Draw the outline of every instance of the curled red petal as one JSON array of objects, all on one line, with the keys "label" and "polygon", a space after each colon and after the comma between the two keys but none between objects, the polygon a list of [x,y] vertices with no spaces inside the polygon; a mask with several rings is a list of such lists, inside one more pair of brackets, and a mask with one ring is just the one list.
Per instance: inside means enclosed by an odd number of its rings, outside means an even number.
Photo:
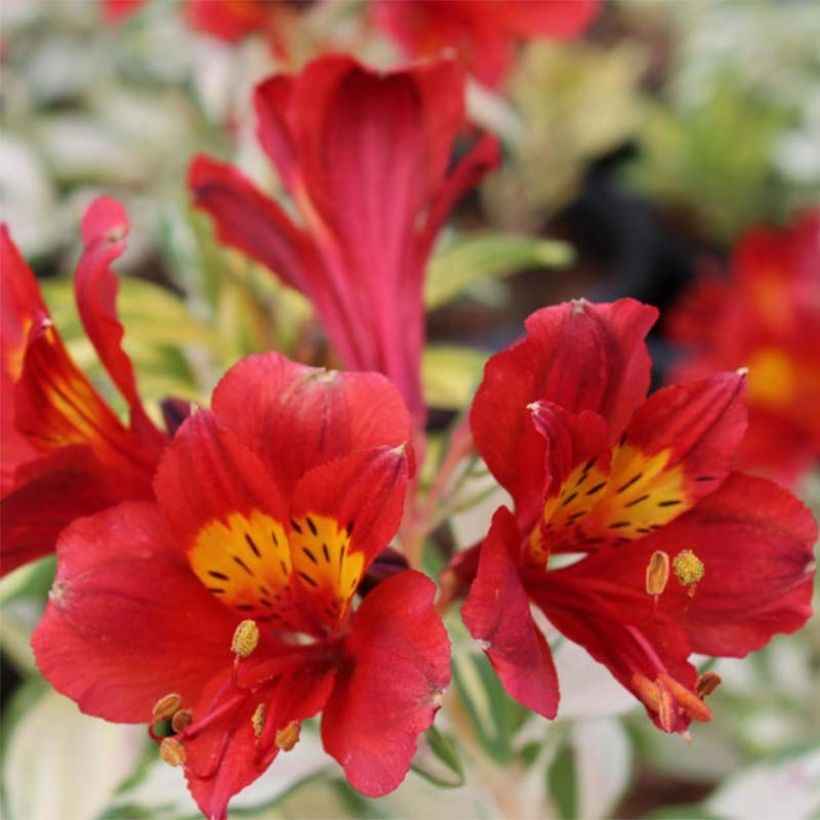
[{"label": "curled red petal", "polygon": [[56,689],[76,701],[84,712],[120,722],[149,722],[154,704],[163,696],[174,691],[190,703],[216,671],[230,663],[230,646],[237,619],[198,582],[175,546],[156,506],[144,503],[127,503],[75,522],[62,534],[58,546],[58,570],[46,610],[32,638],[38,667]]},{"label": "curled red petal", "polygon": [[352,618],[351,630],[345,644],[346,660],[338,671],[337,682],[322,715],[322,737],[326,751],[339,761],[352,785],[367,796],[381,796],[395,789],[405,777],[416,748],[417,736],[432,724],[441,696],[450,679],[450,646],[446,631],[433,605],[435,589],[431,581],[419,573],[409,570],[385,581],[366,597]]},{"label": "curled red petal", "polygon": [[521,540],[514,516],[503,506],[495,514],[490,531],[481,548],[478,570],[462,609],[462,617],[473,638],[487,642],[486,654],[508,694],[523,705],[550,719],[556,716],[559,699],[559,686],[549,647],[532,617],[528,595],[521,580],[516,559]]},{"label": "curled red petal", "polygon": [[158,453],[164,445],[165,438],[154,426],[145,412],[138,393],[132,363],[122,347],[124,331],[116,312],[117,279],[109,265],[124,252],[129,225],[125,209],[114,199],[102,197],[94,201],[87,210],[82,223],[82,233],[85,246],[75,277],[75,292],[79,313],[87,334],[112,380],[128,403],[130,409],[132,426],[143,441],[143,448],[153,447]]}]

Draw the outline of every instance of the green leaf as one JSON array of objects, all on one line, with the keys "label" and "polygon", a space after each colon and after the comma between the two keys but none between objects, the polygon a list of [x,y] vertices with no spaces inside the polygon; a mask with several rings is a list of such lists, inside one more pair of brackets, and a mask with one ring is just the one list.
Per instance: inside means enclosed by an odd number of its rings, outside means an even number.
[{"label": "green leaf", "polygon": [[496,233],[484,233],[463,238],[437,252],[428,266],[424,297],[427,308],[431,310],[446,304],[472,285],[485,279],[503,277],[530,268],[564,268],[572,262],[574,254],[572,248],[564,242],[514,234]]},{"label": "green leaf", "polygon": [[480,379],[487,356],[485,352],[454,345],[427,346],[423,354],[422,365],[422,380],[425,399],[428,406],[444,409],[462,409],[468,404]]},{"label": "green leaf", "polygon": [[422,777],[435,785],[445,788],[456,788],[462,786],[465,781],[463,765],[454,745],[435,726],[431,726],[419,743],[419,749],[412,763],[412,769]]}]

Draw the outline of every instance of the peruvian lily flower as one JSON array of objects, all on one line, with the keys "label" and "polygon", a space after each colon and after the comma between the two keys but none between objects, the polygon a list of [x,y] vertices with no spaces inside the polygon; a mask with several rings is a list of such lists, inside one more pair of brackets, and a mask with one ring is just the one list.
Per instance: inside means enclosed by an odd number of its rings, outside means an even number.
[{"label": "peruvian lily flower", "polygon": [[399,393],[381,374],[342,374],[301,366],[272,353],[242,360],[225,375],[212,396],[212,410],[196,410],[180,427],[156,471],[154,503],[126,503],[73,524],[58,542],[58,570],[48,606],[32,642],[42,674],[88,713],[119,722],[149,722],[165,762],[183,766],[191,793],[207,817],[224,817],[229,798],[263,773],[280,751],[288,751],[298,739],[301,723],[321,710],[324,749],[339,761],[354,788],[374,797],[395,789],[407,772],[419,733],[430,727],[449,676],[449,640],[433,605],[434,584],[418,572],[407,570],[384,581],[353,605],[365,571],[398,530],[408,480],[410,419]]},{"label": "peruvian lily flower", "polygon": [[820,463],[820,264],[820,208],[796,216],[791,225],[782,230],[769,227],[757,227],[741,237],[732,254],[730,277],[710,276],[702,278],[669,319],[669,334],[687,346],[687,354],[671,373],[674,380],[688,381],[722,369],[749,365],[749,429],[739,451],[740,464],[784,482],[795,482],[806,470]]},{"label": "peruvian lily flower", "polygon": [[449,50],[454,50],[463,66],[481,82],[490,87],[498,86],[503,80],[513,61],[515,47],[519,42],[535,38],[568,39],[577,35],[589,25],[598,10],[598,0],[438,0],[374,0],[373,13],[375,24],[398,43],[408,57],[435,57]]},{"label": "peruvian lily flower", "polygon": [[129,406],[129,425],[123,424],[70,357],[48,313],[35,278],[12,241],[5,226],[0,226],[0,281],[2,296],[2,329],[0,335],[2,366],[0,429],[3,444],[0,477],[3,574],[52,551],[59,531],[74,519],[127,499],[150,499],[153,472],[168,438],[148,417],[138,395],[132,364],[120,345],[124,333],[115,311],[117,280],[109,265],[124,251],[128,224],[124,209],[113,199],[99,198],[87,210],[81,227],[85,247],[75,275],[75,295],[80,316],[88,337],[112,381]]},{"label": "peruvian lily flower", "polygon": [[481,548],[475,578],[461,613],[473,637],[486,642],[486,653],[510,696],[550,719],[556,715],[560,690],[548,645],[530,610],[533,604],[560,633],[582,646],[642,701],[653,721],[666,732],[684,732],[692,720],[709,720],[710,712],[702,698],[719,682],[713,672],[701,677],[688,659],[691,653],[738,657],[764,646],[774,633],[796,631],[811,615],[812,549],[818,531],[810,513],[792,494],[768,481],[732,471],[732,460],[745,431],[744,375],[725,372],[692,384],[661,389],[646,399],[651,364],[642,338],[657,317],[655,309],[630,300],[595,305],[582,301],[543,309],[528,317],[526,339],[490,359],[470,414],[476,446],[494,475],[513,497],[515,513],[501,507]]},{"label": "peruvian lily flower", "polygon": [[464,124],[464,81],[458,68],[448,60],[389,73],[375,72],[342,55],[316,59],[298,76],[277,75],[259,85],[255,94],[259,141],[274,164],[291,199],[295,219],[230,165],[202,156],[192,162],[189,183],[197,205],[213,216],[220,239],[246,253],[310,298],[332,343],[346,368],[384,372],[398,385],[419,427],[426,417],[420,377],[420,362],[425,332],[422,293],[426,263],[437,233],[452,206],[498,158],[497,141],[485,136],[451,169],[450,160],[456,136]]}]

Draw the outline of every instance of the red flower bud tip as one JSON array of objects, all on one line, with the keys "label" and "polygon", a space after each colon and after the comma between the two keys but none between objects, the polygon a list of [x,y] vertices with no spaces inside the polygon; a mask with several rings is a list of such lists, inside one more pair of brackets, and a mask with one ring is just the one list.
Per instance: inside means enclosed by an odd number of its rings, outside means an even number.
[{"label": "red flower bud tip", "polygon": [[177,767],[186,763],[187,755],[185,749],[182,743],[174,738],[164,738],[161,743],[159,750],[161,759],[167,764],[173,767]]},{"label": "red flower bud tip", "polygon": [[673,570],[679,582],[684,586],[688,587],[690,597],[694,596],[697,584],[703,579],[705,572],[704,564],[698,556],[691,550],[684,550],[675,557],[673,564]]},{"label": "red flower bud tip", "polygon": [[254,735],[257,738],[261,737],[263,731],[266,714],[266,708],[264,703],[259,703],[254,712],[251,718],[251,722]]},{"label": "red flower bud tip", "polygon": [[285,728],[276,732],[275,741],[276,746],[281,750],[286,752],[292,750],[298,741],[300,736],[301,728],[301,723],[292,720]]},{"label": "red flower bud tip", "polygon": [[646,592],[657,599],[665,590],[669,579],[670,569],[670,562],[668,554],[662,551],[655,551],[650,558],[646,571]]},{"label": "red flower bud tip", "polygon": [[169,693],[158,700],[153,708],[152,713],[154,721],[161,721],[171,719],[175,714],[181,705],[182,699],[180,695],[175,693]]}]

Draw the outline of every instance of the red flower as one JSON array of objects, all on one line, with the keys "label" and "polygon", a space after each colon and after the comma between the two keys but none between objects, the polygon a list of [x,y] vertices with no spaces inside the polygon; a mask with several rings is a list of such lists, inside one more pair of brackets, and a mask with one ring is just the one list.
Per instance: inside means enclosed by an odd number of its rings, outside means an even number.
[{"label": "red flower", "polygon": [[123,331],[115,310],[117,280],[109,265],[123,252],[128,225],[126,213],[115,200],[100,198],[88,210],[81,225],[85,247],[75,277],[76,301],[85,330],[110,378],[129,406],[131,423],[125,427],[70,358],[48,314],[35,278],[4,227],[0,225],[0,280],[2,295],[2,412],[0,416],[3,447],[1,470],[3,574],[52,551],[59,532],[72,520],[124,500],[150,498],[153,471],[167,439],[148,418],[138,396],[132,365],[121,346]]},{"label": "red flower", "polygon": [[668,332],[690,347],[689,354],[673,372],[673,379],[687,381],[721,369],[749,367],[749,429],[738,454],[741,465],[785,482],[793,482],[807,469],[820,462],[820,262],[820,208],[798,216],[786,230],[760,227],[743,236],[734,250],[730,278],[711,277],[702,279],[672,315]]},{"label": "red flower", "polygon": [[559,686],[547,643],[529,611],[532,602],[561,633],[582,646],[643,702],[654,721],[666,731],[684,731],[691,720],[707,720],[711,715],[702,698],[714,681],[700,679],[687,657],[693,652],[738,657],[763,646],[775,632],[796,631],[810,615],[812,550],[817,528],[809,512],[791,494],[768,481],[732,471],[732,459],[745,430],[744,378],[736,373],[723,373],[692,384],[661,389],[645,400],[650,362],[642,339],[657,315],[653,308],[626,299],[613,304],[572,303],[540,310],[528,319],[526,339],[490,359],[472,408],[471,423],[476,445],[490,469],[515,500],[515,515],[501,507],[482,547],[475,577],[462,616],[474,637],[488,642],[487,654],[511,697],[549,718],[556,716]]},{"label": "red flower", "polygon": [[439,228],[452,205],[497,158],[497,142],[485,137],[449,173],[448,166],[455,138],[464,123],[462,76],[452,63],[442,62],[387,74],[374,72],[344,56],[318,59],[297,76],[277,75],[258,86],[255,97],[261,144],[276,167],[301,221],[297,225],[282,207],[264,195],[233,167],[206,157],[194,159],[189,180],[197,204],[214,217],[220,238],[247,253],[311,299],[340,357],[348,368],[384,372],[398,385],[415,419],[422,423],[425,413],[419,373],[424,334],[422,291],[426,261]]},{"label": "red flower", "polygon": [[191,792],[206,816],[224,817],[229,798],[260,775],[280,751],[293,746],[302,721],[323,709],[322,736],[326,750],[340,762],[352,784],[367,795],[382,795],[401,783],[414,753],[417,735],[431,725],[439,696],[449,680],[449,643],[433,604],[434,584],[417,572],[405,571],[380,584],[353,612],[352,601],[365,570],[398,530],[408,478],[409,417],[397,390],[379,374],[338,374],[297,365],[274,353],[244,359],[227,373],[214,392],[211,411],[196,411],[181,426],[162,459],[155,481],[156,503],[127,503],[74,523],[58,543],[58,570],[49,605],[33,641],[39,667],[56,688],[76,700],[84,711],[118,722],[172,721],[159,750],[168,763],[183,764]]},{"label": "red flower", "polygon": [[568,39],[578,34],[591,22],[599,7],[597,0],[449,0],[375,0],[373,12],[375,23],[397,42],[408,56],[438,56],[449,49],[455,49],[461,63],[484,84],[493,87],[500,83],[512,63],[515,45],[520,41],[536,38]]}]

